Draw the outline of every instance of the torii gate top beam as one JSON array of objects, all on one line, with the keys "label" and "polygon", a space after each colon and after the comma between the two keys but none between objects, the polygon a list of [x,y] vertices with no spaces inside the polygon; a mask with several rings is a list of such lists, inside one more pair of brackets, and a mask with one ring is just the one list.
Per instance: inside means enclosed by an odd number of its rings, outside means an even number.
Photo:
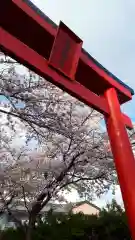
[{"label": "torii gate top beam", "polygon": [[[93,66],[93,70],[97,70],[97,73],[101,74],[102,77],[103,72],[103,70],[105,74],[106,73],[104,77],[107,78],[109,82],[109,79],[107,77],[107,75],[117,82],[122,85],[127,89],[130,91],[131,95],[134,95],[134,90],[127,85],[119,79],[104,67],[95,59],[84,49],[82,47],[82,58],[83,60],[83,56],[87,56],[89,58],[88,63],[88,65],[92,67]],[[46,15],[38,8],[29,0],[24,0],[24,2],[25,2],[40,16],[51,26],[53,26],[50,28],[56,29],[59,27]],[[51,33],[55,38],[56,32],[54,32],[55,31],[51,29],[50,35]],[[94,64],[94,66],[92,65]],[[97,69],[96,67],[97,65]],[[101,73],[100,71],[101,69]],[[53,32],[53,35],[52,33]],[[85,64],[85,61],[84,62]],[[93,64],[92,63],[93,61]]]},{"label": "torii gate top beam", "polygon": [[[7,31],[15,36],[46,59],[49,59],[54,40],[56,36],[57,32],[57,26],[45,15],[28,0],[4,0],[0,9],[0,25]],[[75,80],[83,85],[98,95],[102,95],[107,88],[113,87],[117,90],[119,97],[120,103],[123,103],[131,99],[131,95],[134,94],[133,90],[122,82],[102,66],[83,49],[82,48],[77,69],[76,71]]]}]

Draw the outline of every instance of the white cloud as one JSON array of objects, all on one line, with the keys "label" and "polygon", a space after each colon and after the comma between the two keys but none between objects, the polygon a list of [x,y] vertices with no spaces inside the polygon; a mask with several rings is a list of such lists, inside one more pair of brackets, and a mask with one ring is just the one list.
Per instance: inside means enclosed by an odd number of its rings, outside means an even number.
[{"label": "white cloud", "polygon": [[123,202],[121,193],[120,188],[118,185],[115,190],[115,194],[113,195],[111,190],[106,194],[102,195],[100,198],[96,199],[94,203],[98,206],[101,207],[107,206],[106,205],[107,203],[111,203],[112,199],[115,199],[119,205],[120,204],[122,206],[123,206]]}]

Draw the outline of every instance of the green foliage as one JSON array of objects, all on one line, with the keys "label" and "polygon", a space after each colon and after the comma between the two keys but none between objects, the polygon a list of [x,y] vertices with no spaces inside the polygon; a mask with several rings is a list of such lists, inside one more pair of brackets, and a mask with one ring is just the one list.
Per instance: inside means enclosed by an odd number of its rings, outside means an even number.
[{"label": "green foliage", "polygon": [[[125,213],[121,207],[114,201],[100,212],[99,216],[88,216],[81,214],[74,214],[70,213],[67,215],[59,214],[55,214],[50,211],[44,220],[40,220],[38,225],[33,231],[32,240],[58,240],[56,239],[63,240],[104,240],[102,239],[109,240],[130,240],[130,236],[127,224]],[[10,229],[2,234],[4,237],[0,239],[6,240],[15,239],[13,240],[20,239],[18,240],[24,239],[23,233],[20,232],[20,230],[14,230]]]},{"label": "green foliage", "polygon": [[11,239],[16,240],[24,240],[25,238],[24,231],[23,233],[21,229],[18,229],[16,230],[11,228],[10,229],[3,231],[0,232],[0,239],[3,240],[13,240]]},{"label": "green foliage", "polygon": [[124,240],[130,239],[130,236],[127,223],[126,215],[122,208],[113,200],[111,205],[107,205],[107,208],[102,210],[99,217],[98,222],[99,225],[97,229],[100,231],[99,236],[101,235],[101,238],[98,239],[102,239],[117,240]]}]

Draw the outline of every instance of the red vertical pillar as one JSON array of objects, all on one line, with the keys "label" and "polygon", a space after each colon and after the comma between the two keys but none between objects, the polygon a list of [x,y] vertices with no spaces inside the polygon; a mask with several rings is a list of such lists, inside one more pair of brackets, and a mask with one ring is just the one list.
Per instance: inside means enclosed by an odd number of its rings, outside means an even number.
[{"label": "red vertical pillar", "polygon": [[123,120],[119,102],[118,99],[116,91],[114,88],[110,88],[112,89],[108,89],[105,93],[105,97],[107,100],[109,107],[110,111],[110,115],[105,119],[110,140],[113,155],[120,185],[123,198],[126,211],[129,223],[129,226],[131,231],[132,239],[135,240],[135,162],[134,157],[128,136]]}]

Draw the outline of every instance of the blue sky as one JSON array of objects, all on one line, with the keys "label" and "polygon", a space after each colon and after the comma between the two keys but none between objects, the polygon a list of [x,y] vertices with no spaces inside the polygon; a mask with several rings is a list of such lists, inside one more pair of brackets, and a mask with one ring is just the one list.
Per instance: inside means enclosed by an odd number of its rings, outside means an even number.
[{"label": "blue sky", "polygon": [[[135,19],[135,1],[133,0],[76,0],[30,0],[37,6],[55,22],[58,24],[61,19],[64,23],[70,27],[83,41],[83,47],[103,65],[109,70],[126,83],[134,89],[135,89],[135,78],[134,74],[135,62],[135,33],[134,29]],[[135,121],[135,96],[131,102],[123,106],[124,111]]]}]

